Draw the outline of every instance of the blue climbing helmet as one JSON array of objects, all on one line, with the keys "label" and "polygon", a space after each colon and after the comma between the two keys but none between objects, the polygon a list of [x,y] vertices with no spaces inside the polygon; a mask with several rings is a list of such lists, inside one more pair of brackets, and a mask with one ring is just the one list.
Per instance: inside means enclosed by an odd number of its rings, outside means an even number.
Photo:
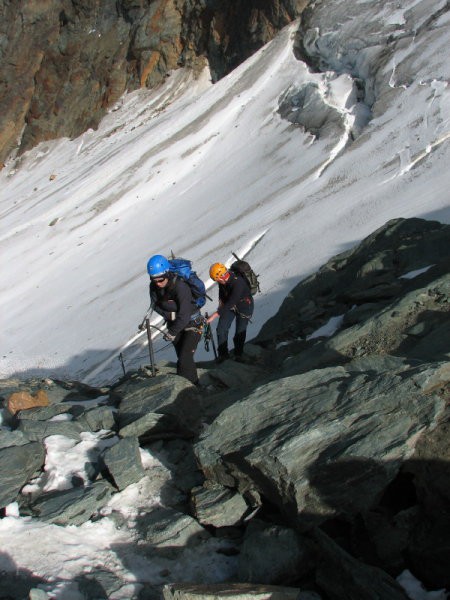
[{"label": "blue climbing helmet", "polygon": [[151,278],[163,275],[169,272],[170,268],[170,264],[168,260],[164,256],[160,255],[153,255],[148,261],[147,265],[147,269],[148,273]]}]

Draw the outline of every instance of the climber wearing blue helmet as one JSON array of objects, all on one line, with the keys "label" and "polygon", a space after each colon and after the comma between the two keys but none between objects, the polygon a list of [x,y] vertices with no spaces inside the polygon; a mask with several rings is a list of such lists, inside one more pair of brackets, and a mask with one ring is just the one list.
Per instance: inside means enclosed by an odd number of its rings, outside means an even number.
[{"label": "climber wearing blue helmet", "polygon": [[150,277],[150,297],[152,309],[164,318],[168,330],[163,338],[173,343],[177,356],[177,374],[186,378],[197,385],[198,381],[197,371],[194,359],[194,355],[202,333],[202,317],[193,297],[190,286],[182,278],[171,272],[169,259],[161,255],[154,255],[148,260],[147,271]]},{"label": "climber wearing blue helmet", "polygon": [[154,255],[148,260],[147,267],[147,271],[150,277],[153,278],[159,276],[164,275],[170,271],[170,264],[167,258],[161,255]]}]

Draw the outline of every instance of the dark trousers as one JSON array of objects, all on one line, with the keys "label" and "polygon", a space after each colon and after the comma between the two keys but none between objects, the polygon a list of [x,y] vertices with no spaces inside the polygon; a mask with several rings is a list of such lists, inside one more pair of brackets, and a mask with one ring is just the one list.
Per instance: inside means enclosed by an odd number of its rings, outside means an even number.
[{"label": "dark trousers", "polygon": [[201,338],[201,334],[199,331],[187,330],[183,330],[177,337],[174,342],[174,346],[177,354],[177,374],[196,384],[198,381],[197,371],[194,359],[194,354]]},{"label": "dark trousers", "polygon": [[217,328],[218,350],[219,357],[224,358],[228,356],[228,334],[234,319],[236,320],[235,333],[233,339],[235,356],[242,356],[246,336],[246,332],[249,321],[249,318],[240,315],[231,310],[229,310],[220,316]]}]

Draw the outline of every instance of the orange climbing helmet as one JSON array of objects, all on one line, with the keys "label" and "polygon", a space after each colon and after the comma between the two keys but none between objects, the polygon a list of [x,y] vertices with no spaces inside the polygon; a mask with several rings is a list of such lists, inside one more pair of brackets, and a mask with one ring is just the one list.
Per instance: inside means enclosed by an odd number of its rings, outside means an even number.
[{"label": "orange climbing helmet", "polygon": [[225,265],[217,262],[211,265],[209,272],[210,278],[217,282],[220,279],[227,273],[227,269]]}]

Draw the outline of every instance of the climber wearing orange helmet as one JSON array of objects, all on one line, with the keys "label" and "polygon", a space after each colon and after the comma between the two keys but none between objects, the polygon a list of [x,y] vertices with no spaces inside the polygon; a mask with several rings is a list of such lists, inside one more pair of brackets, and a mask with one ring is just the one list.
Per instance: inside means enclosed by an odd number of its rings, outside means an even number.
[{"label": "climber wearing orange helmet", "polygon": [[209,274],[212,279],[219,284],[219,307],[208,319],[209,324],[219,316],[217,329],[218,351],[218,363],[229,358],[228,343],[228,334],[234,319],[236,319],[235,333],[233,338],[234,346],[234,357],[242,357],[247,327],[253,313],[254,304],[247,278],[237,271],[228,268],[222,263],[214,263],[210,268]]}]

